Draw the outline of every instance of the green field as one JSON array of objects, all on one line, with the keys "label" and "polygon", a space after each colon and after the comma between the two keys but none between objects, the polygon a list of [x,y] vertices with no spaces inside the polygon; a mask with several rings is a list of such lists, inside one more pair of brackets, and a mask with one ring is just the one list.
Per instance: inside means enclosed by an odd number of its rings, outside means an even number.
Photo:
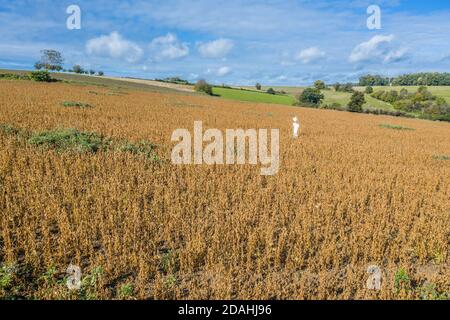
[{"label": "green field", "polygon": [[222,98],[235,100],[252,102],[261,103],[267,103],[287,105],[292,106],[295,102],[295,98],[291,95],[274,95],[261,92],[247,90],[235,89],[228,88],[214,87],[213,89],[213,93],[218,96]]},{"label": "green field", "polygon": [[[337,92],[333,89],[328,90],[321,90],[325,97],[322,104],[329,104],[338,103],[344,107],[347,106],[350,101],[351,95],[350,93],[342,92]],[[394,110],[391,104],[373,98],[369,95],[365,95],[366,102],[364,107],[368,107],[370,106],[376,108],[390,110]],[[272,88],[278,91],[284,91],[291,96],[294,102],[296,101],[295,97],[302,92],[305,87],[293,87],[281,86],[277,86]],[[255,90],[251,87],[244,87],[245,89],[250,90]],[[263,87],[262,91],[266,90],[270,87]],[[450,96],[450,87],[448,93]]]},{"label": "green field", "polygon": [[[322,93],[324,94],[325,98],[323,102],[325,104],[339,103],[343,106],[347,106],[350,101],[352,93],[342,92],[337,92],[332,89],[330,90],[323,90]],[[380,109],[390,110],[394,109],[391,104],[381,101],[370,96],[366,94],[365,97],[366,102],[363,107],[372,107]]]},{"label": "green field", "polygon": [[[448,86],[427,86],[428,90],[434,95],[435,95],[439,97],[443,97],[449,104],[450,102],[450,87]],[[379,91],[383,90],[388,91],[394,90],[399,91],[403,89],[403,88],[407,89],[410,93],[415,92],[418,90],[419,86],[396,86],[388,87],[376,86],[374,87],[373,87],[375,91]],[[355,87],[355,89],[360,90],[365,90],[365,88],[363,87]]]},{"label": "green field", "polygon": [[[348,105],[351,97],[351,93],[341,92],[336,92],[332,89],[328,90],[321,90],[325,97],[322,103],[327,104],[338,103],[344,106]],[[394,110],[392,105],[374,98],[366,94],[365,96],[366,102],[364,106],[366,108],[370,106],[376,108],[388,110]],[[450,103],[450,86],[429,86],[428,89],[433,95],[439,96],[445,98],[448,103]],[[275,86],[271,87],[278,91],[283,91],[295,98],[305,87],[276,86]],[[373,87],[375,91],[386,90],[386,91],[395,90],[399,91],[405,87],[410,92],[416,92],[420,86],[398,86],[388,87],[376,86]],[[354,87],[354,89],[361,91],[365,91],[365,87]],[[254,87],[242,87],[249,90],[254,90],[256,91]],[[270,88],[267,86],[262,87],[262,91],[265,91]]]}]

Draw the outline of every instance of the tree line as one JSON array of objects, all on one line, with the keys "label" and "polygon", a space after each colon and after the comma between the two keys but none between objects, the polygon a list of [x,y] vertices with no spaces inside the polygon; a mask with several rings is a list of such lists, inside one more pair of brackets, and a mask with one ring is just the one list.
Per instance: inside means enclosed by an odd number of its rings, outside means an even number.
[{"label": "tree line", "polygon": [[68,72],[80,74],[86,74],[102,76],[104,75],[104,71],[87,70],[83,69],[80,65],[75,65],[70,69],[63,69],[64,59],[61,52],[51,49],[41,50],[41,56],[40,60],[35,63],[34,66],[36,70],[56,71],[58,72],[62,71],[64,72]]},{"label": "tree line", "polygon": [[397,86],[450,86],[450,73],[441,73],[435,72],[433,73],[430,72],[426,73],[420,73],[404,74],[394,78],[384,77],[380,75],[366,75],[359,78],[359,86],[386,86],[390,85]]}]

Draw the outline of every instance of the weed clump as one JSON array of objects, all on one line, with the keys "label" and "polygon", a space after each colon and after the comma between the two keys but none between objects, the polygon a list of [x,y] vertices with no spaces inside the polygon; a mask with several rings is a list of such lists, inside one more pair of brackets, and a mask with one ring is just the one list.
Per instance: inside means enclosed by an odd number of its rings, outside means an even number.
[{"label": "weed clump", "polygon": [[33,136],[27,141],[32,145],[46,147],[60,151],[68,150],[82,153],[89,152],[93,153],[107,148],[110,144],[110,140],[103,137],[95,133],[85,132],[81,132],[75,129],[57,129],[53,130],[47,131],[31,135]]},{"label": "weed clump", "polygon": [[399,126],[400,125],[383,124],[378,125],[382,128],[392,129],[395,130],[399,130],[414,131],[415,129],[407,127]]},{"label": "weed clump", "polygon": [[147,141],[142,140],[136,143],[126,142],[119,146],[118,150],[121,152],[125,152],[130,153],[136,155],[143,155],[148,159],[152,159],[157,160],[157,156],[155,153],[156,145],[153,144]]},{"label": "weed clump", "polygon": [[93,106],[89,104],[80,102],[69,101],[65,101],[61,104],[65,107],[70,107],[81,108],[86,109],[93,108]]}]

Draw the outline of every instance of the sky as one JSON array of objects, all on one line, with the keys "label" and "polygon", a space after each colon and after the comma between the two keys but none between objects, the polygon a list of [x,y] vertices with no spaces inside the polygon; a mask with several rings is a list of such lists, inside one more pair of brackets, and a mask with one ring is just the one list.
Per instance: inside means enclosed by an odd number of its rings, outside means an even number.
[{"label": "sky", "polygon": [[[426,0],[346,0],[257,0],[125,0],[68,0],[0,0],[0,69],[32,69],[42,49],[53,49],[61,51],[65,59],[65,69],[78,64],[86,69],[103,70],[106,75],[136,77],[150,79],[177,76],[193,82],[201,78],[215,84],[252,85],[258,82],[264,85],[308,85],[319,78],[329,83],[356,81],[359,76],[370,73],[394,76],[406,73],[427,71],[450,72],[450,1]],[[66,11],[70,5],[77,5],[81,11],[80,29],[67,29],[67,21],[70,16]],[[381,11],[381,29],[368,29],[367,21],[373,15],[366,12],[370,5],[378,5]]]}]

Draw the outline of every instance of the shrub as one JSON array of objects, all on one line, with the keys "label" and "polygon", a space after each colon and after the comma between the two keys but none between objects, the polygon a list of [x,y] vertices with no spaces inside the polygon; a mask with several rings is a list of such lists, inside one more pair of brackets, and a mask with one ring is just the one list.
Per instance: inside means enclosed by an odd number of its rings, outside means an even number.
[{"label": "shrub", "polygon": [[415,129],[407,127],[405,127],[397,125],[384,124],[380,124],[380,127],[383,128],[398,130],[401,130],[414,131]]},{"label": "shrub", "polygon": [[323,81],[319,80],[317,80],[316,82],[315,80],[314,87],[319,90],[323,90],[326,89],[326,85]]},{"label": "shrub", "polygon": [[352,112],[361,112],[363,111],[362,106],[363,106],[365,102],[365,98],[363,93],[361,92],[355,91],[351,97],[351,99],[348,106],[348,110]]},{"label": "shrub", "polygon": [[94,107],[86,103],[76,102],[70,101],[66,101],[61,104],[65,107],[86,108],[92,108]]},{"label": "shrub", "polygon": [[411,280],[405,269],[400,269],[395,273],[394,278],[394,286],[398,294],[402,291],[406,291],[406,292],[411,290]]},{"label": "shrub", "polygon": [[202,92],[207,94],[209,95],[213,95],[213,87],[204,80],[198,80],[196,84],[194,89],[198,92]]},{"label": "shrub", "polygon": [[369,86],[367,86],[365,90],[365,93],[368,94],[372,94],[374,91],[373,87]]},{"label": "shrub", "polygon": [[267,91],[268,95],[269,94],[275,95],[276,93],[276,92],[273,88],[269,88]]},{"label": "shrub", "polygon": [[74,65],[72,70],[74,71],[72,72],[79,74],[83,74],[84,72],[84,71],[80,65]]},{"label": "shrub", "polygon": [[0,74],[0,79],[13,80],[30,80],[30,77],[27,75],[20,74],[6,73],[2,73],[4,74]]},{"label": "shrub", "polygon": [[39,82],[51,82],[52,80],[52,79],[48,71],[44,70],[42,71],[35,71],[31,72],[30,77],[30,79]]},{"label": "shrub", "polygon": [[314,88],[306,88],[300,95],[298,99],[300,104],[305,104],[314,106],[318,106],[324,98],[324,95],[318,89]]},{"label": "shrub", "polygon": [[110,145],[110,141],[95,133],[85,132],[81,132],[75,129],[56,129],[54,130],[46,131],[39,133],[33,135],[28,141],[31,145],[42,146],[61,151],[67,150],[84,153],[85,152],[90,152],[94,153],[109,146]]}]

